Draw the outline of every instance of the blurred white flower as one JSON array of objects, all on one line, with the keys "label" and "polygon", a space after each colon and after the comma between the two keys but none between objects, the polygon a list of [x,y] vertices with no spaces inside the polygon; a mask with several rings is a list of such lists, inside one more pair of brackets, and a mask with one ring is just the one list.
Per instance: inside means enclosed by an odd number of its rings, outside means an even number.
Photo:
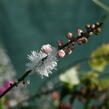
[{"label": "blurred white flower", "polygon": [[[14,97],[15,100],[16,98],[17,102],[21,102],[23,100],[28,98],[29,96],[29,91],[27,89],[27,85],[26,85],[22,83],[21,84],[20,82],[19,87],[15,87],[13,91],[11,92]],[[22,93],[21,94],[21,92],[22,92]]]},{"label": "blurred white flower", "polygon": [[74,68],[71,68],[66,71],[62,74],[59,76],[61,77],[59,77],[62,82],[67,83],[71,86],[78,85],[80,82],[78,74],[79,73],[77,69],[77,67],[72,67]]},{"label": "blurred white flower", "polygon": [[12,63],[11,65],[11,61],[8,55],[7,54],[5,49],[3,45],[0,43],[0,85],[2,86],[4,82],[9,80],[13,80],[14,76],[15,78],[15,73],[16,73],[14,69]]},{"label": "blurred white flower", "polygon": [[7,104],[9,107],[13,107],[17,105],[17,101],[14,99],[10,100],[7,102]]},{"label": "blurred white flower", "polygon": [[50,73],[51,75],[52,71],[52,70],[56,68],[57,64],[57,59],[56,54],[57,50],[53,47],[51,45],[47,44],[48,45],[43,45],[40,51],[39,52],[33,51],[31,55],[28,55],[28,58],[31,62],[27,64],[27,70],[32,70],[40,74],[41,74],[42,78],[44,76],[48,77]]}]

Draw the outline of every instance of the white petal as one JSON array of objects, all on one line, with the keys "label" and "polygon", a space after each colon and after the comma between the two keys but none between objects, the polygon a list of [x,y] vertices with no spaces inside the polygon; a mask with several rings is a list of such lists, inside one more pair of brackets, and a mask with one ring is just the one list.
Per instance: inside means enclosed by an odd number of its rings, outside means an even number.
[{"label": "white petal", "polygon": [[[48,55],[41,50],[40,52],[33,51],[31,55],[28,55],[28,59],[30,60],[30,64],[29,62],[27,65],[28,68],[26,69],[35,69],[35,73],[36,72],[42,75],[43,76],[44,76],[48,77],[49,75],[50,74],[51,74],[53,69],[56,69],[57,63],[56,52],[57,50],[50,45],[50,46],[52,50]],[[44,58],[47,57],[43,62],[42,61],[43,57]]]}]

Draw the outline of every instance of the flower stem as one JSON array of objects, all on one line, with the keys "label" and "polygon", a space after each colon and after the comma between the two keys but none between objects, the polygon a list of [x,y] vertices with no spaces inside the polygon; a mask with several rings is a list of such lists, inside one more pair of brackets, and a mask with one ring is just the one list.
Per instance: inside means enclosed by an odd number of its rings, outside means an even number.
[{"label": "flower stem", "polygon": [[26,71],[18,80],[19,81],[15,81],[11,86],[10,84],[10,87],[1,94],[0,97],[1,98],[6,95],[9,91],[20,83],[25,80],[26,77],[30,74],[32,70],[28,70],[30,71]]}]

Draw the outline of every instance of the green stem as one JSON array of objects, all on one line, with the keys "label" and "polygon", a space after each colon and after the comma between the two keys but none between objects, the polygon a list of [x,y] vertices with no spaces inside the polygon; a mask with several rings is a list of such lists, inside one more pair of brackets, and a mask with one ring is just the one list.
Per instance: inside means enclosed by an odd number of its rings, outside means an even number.
[{"label": "green stem", "polygon": [[23,81],[24,81],[27,76],[33,71],[31,70],[30,70],[26,72],[17,80],[19,81],[15,81],[12,85],[11,84],[9,88],[0,95],[0,99],[4,96],[13,88]]},{"label": "green stem", "polygon": [[106,5],[98,0],[92,0],[94,3],[109,13],[109,6]]}]

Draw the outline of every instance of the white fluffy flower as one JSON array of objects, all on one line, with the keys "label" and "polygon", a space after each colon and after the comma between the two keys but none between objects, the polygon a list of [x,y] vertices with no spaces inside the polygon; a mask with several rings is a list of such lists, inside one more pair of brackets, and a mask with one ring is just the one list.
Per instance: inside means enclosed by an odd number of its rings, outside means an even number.
[{"label": "white fluffy flower", "polygon": [[[48,77],[50,73],[51,75],[52,71],[52,70],[56,68],[57,64],[56,52],[57,50],[53,47],[51,45],[47,44],[48,45],[43,45],[41,49],[41,51],[37,52],[39,51],[35,52],[37,51],[32,51],[32,54],[30,55],[28,55],[28,57],[31,62],[27,64],[27,68],[28,66],[27,70],[32,70],[42,75],[43,76],[41,77],[46,76]],[[44,52],[47,51],[46,53]]]}]

